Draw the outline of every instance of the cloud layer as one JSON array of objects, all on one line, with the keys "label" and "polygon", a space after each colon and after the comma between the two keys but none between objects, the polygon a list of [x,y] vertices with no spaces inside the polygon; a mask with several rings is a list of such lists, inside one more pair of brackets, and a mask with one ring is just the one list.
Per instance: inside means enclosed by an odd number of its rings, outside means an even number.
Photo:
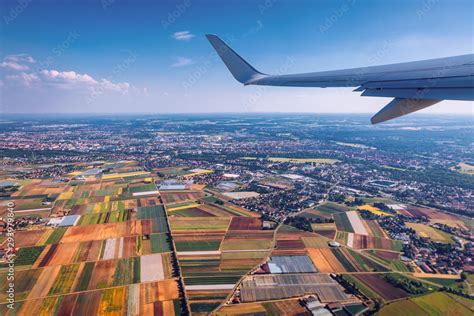
[{"label": "cloud layer", "polygon": [[173,38],[179,41],[188,41],[195,37],[196,36],[189,31],[178,31],[180,32],[176,32],[173,34]]},{"label": "cloud layer", "polygon": [[0,64],[0,67],[3,68],[2,74],[4,75],[2,79],[3,84],[9,84],[13,86],[58,88],[63,89],[82,91],[95,91],[99,90],[103,92],[112,91],[122,93],[127,93],[131,85],[126,82],[119,82],[115,83],[110,80],[105,78],[97,79],[86,73],[81,74],[75,71],[62,71],[54,69],[30,70],[32,64],[36,63],[34,57],[24,54],[6,56]]},{"label": "cloud layer", "polygon": [[175,61],[172,65],[171,63],[171,67],[182,67],[190,65],[194,63],[192,59],[184,57],[177,57],[176,56]]}]

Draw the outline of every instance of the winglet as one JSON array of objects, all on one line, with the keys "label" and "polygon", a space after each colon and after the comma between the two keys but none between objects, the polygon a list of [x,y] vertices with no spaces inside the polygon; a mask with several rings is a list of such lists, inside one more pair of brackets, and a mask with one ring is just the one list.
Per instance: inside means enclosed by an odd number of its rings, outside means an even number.
[{"label": "winglet", "polygon": [[395,118],[417,111],[430,106],[437,103],[442,100],[422,99],[413,99],[395,98],[371,118],[371,123],[376,124]]},{"label": "winglet", "polygon": [[205,35],[229,70],[236,80],[244,84],[247,84],[253,80],[262,78],[266,76],[266,75],[258,71],[254,68],[241,57],[216,35],[209,34]]}]

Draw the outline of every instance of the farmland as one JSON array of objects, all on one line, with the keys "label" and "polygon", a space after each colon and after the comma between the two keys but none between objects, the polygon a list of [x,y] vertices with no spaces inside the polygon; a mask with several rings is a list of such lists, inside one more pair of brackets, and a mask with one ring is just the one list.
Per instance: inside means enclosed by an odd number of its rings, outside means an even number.
[{"label": "farmland", "polygon": [[359,235],[351,233],[343,232],[338,231],[336,235],[336,241],[355,249],[380,249],[397,251],[401,251],[403,246],[400,241],[390,239],[363,235]]},{"label": "farmland", "polygon": [[[15,233],[16,253],[16,294],[18,314],[33,309],[45,314],[150,314],[175,315],[188,312],[198,315],[206,315],[213,311],[219,315],[245,312],[275,314],[307,313],[307,309],[298,299],[311,293],[322,304],[339,303],[345,311],[372,308],[376,299],[382,304],[382,310],[398,309],[397,304],[403,302],[424,311],[427,306],[422,299],[430,303],[430,296],[409,297],[413,295],[403,278],[422,279],[401,259],[402,241],[392,239],[377,220],[364,217],[352,203],[354,199],[347,198],[342,202],[327,201],[304,208],[298,215],[310,221],[307,230],[302,230],[276,221],[246,208],[204,184],[189,180],[216,176],[217,172],[200,172],[199,168],[177,167],[141,172],[134,162],[125,161],[115,164],[104,163],[110,170],[95,175],[91,167],[71,173],[69,181],[45,185],[45,180],[31,181],[15,193],[22,210],[38,206],[41,200],[27,199],[29,194],[42,194],[52,199],[50,210],[39,212],[46,218],[21,228]],[[435,289],[445,285],[455,286],[458,282],[439,278],[425,279]],[[340,276],[356,286],[363,295],[355,295],[340,281]],[[176,176],[186,185],[166,184],[160,177]],[[5,278],[8,264],[0,264],[0,276]],[[5,301],[7,284],[2,284],[0,298]],[[436,220],[449,220],[439,215],[429,213]],[[2,314],[8,314],[5,305],[0,305]],[[412,213],[429,211],[411,208]],[[257,185],[246,192],[263,189]],[[435,313],[446,312],[437,305]],[[64,219],[75,219],[62,226]],[[172,190],[173,185],[186,188]],[[271,180],[279,181],[278,175]]]},{"label": "farmland", "polygon": [[[116,171],[106,174],[71,173],[71,176],[85,174],[83,182],[60,183],[46,188],[38,188],[42,182],[32,182],[25,187],[26,193],[19,190],[19,194],[54,194],[57,198],[51,209],[51,216],[58,217],[69,214],[78,215],[78,220],[68,226],[43,226],[20,230],[15,234],[17,247],[15,285],[18,313],[23,315],[32,310],[45,314],[77,314],[81,315],[98,314],[119,315],[128,312],[138,314],[163,313],[167,315],[180,314],[184,297],[178,288],[178,279],[172,262],[173,245],[167,222],[167,213],[156,193],[149,195],[156,187],[149,172],[129,171],[126,163],[120,163]],[[37,207],[33,199],[29,204],[19,203],[26,208]],[[137,193],[147,193],[147,197],[132,198]],[[5,302],[4,283],[0,299]],[[8,314],[5,305],[1,305],[2,314]]]},{"label": "farmland", "polygon": [[472,315],[474,306],[472,301],[464,298],[457,297],[451,294],[443,292],[434,293],[391,303],[382,308],[377,315],[385,316],[398,315],[467,315]]},{"label": "farmland", "polygon": [[408,223],[407,226],[415,230],[416,233],[421,237],[428,237],[435,241],[446,243],[454,243],[454,242],[450,237],[449,235],[441,231],[424,224],[414,223]]}]

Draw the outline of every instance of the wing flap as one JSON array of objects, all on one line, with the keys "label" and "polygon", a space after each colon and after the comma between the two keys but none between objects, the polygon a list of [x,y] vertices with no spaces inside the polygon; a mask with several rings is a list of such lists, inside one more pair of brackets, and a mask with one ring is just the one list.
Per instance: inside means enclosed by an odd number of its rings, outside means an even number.
[{"label": "wing flap", "polygon": [[411,113],[425,108],[435,104],[442,100],[418,99],[409,99],[395,98],[371,118],[371,123],[374,124],[380,123],[389,120]]},{"label": "wing flap", "polygon": [[416,99],[437,99],[441,100],[445,99],[454,100],[474,100],[474,88],[424,88],[416,89],[412,88],[406,89],[390,89],[392,88],[385,89],[381,88],[377,89],[370,88],[365,90],[361,95],[364,96],[387,97],[401,98]]}]

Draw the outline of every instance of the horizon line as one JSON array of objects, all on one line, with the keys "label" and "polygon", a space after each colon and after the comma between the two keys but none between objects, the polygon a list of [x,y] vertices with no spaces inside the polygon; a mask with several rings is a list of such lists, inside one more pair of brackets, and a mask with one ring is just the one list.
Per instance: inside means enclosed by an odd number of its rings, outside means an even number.
[{"label": "horizon line", "polygon": [[[208,114],[217,114],[221,115],[230,114],[248,115],[257,114],[307,114],[330,115],[373,115],[373,112],[303,112],[281,111],[244,112],[231,112],[233,111],[225,112],[178,112],[36,112],[0,112],[0,114],[5,115],[158,115],[156,114],[165,115],[185,115]],[[414,113],[409,116],[441,116],[445,115],[458,116],[465,116],[467,113],[474,117],[474,112],[442,112],[438,113]]]}]

